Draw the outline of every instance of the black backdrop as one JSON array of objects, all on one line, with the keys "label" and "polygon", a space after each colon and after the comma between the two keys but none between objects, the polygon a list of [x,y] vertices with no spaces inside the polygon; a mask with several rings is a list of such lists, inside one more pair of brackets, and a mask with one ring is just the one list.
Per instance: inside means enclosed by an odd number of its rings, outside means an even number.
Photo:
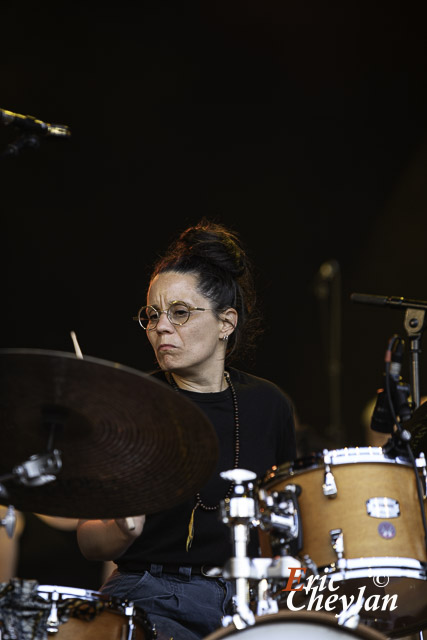
[{"label": "black backdrop", "polygon": [[[362,444],[361,412],[380,384],[386,342],[395,331],[405,337],[401,311],[355,305],[349,301],[352,291],[426,299],[426,69],[424,22],[420,3],[319,3],[314,0],[298,3],[247,0],[243,2],[161,2],[80,5],[64,3],[19,4],[1,9],[1,108],[70,126],[71,140],[43,139],[40,149],[1,163],[3,285],[2,346],[73,351],[69,331],[76,331],[83,353],[147,370],[153,361],[143,334],[130,318],[143,302],[149,266],[176,233],[205,215],[238,229],[255,262],[266,327],[255,361],[243,366],[280,384],[293,398],[301,421],[321,434],[338,415],[339,425],[334,444]],[[331,418],[331,362],[330,333],[340,333],[332,303],[339,305],[342,353],[333,368],[335,418]],[[331,282],[319,282],[320,266],[331,259],[340,269]],[[0,130],[2,149],[17,135],[4,125]],[[421,386],[425,388],[425,357],[421,356]],[[409,382],[409,356],[407,352],[403,373]]]}]

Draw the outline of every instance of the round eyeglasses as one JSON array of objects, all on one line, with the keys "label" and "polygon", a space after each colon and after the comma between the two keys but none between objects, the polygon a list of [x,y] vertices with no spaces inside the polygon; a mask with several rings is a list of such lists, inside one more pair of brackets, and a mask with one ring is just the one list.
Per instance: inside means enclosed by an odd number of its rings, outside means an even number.
[{"label": "round eyeglasses", "polygon": [[167,309],[161,310],[149,305],[144,306],[139,309],[137,317],[132,318],[136,321],[138,321],[142,328],[150,331],[155,329],[162,313],[166,313],[169,321],[174,325],[180,326],[186,323],[193,311],[204,311],[209,309],[203,308],[195,307],[181,301],[173,301]]}]

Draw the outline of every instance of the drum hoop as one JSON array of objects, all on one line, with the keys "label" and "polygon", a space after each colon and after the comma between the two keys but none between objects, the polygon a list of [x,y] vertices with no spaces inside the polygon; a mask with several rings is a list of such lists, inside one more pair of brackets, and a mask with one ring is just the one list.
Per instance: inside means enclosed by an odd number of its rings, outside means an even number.
[{"label": "drum hoop", "polygon": [[[339,625],[335,617],[330,614],[320,611],[290,611],[282,610],[273,614],[267,614],[260,616],[255,616],[255,627],[264,624],[268,625],[282,621],[311,623],[315,625],[325,626],[335,628],[341,630],[344,634],[354,638],[365,638],[371,640],[385,640],[385,636],[379,632],[365,625],[360,625],[355,629],[343,625]],[[232,625],[232,635],[239,633],[237,628],[235,632],[234,625]]]},{"label": "drum hoop", "polygon": [[48,602],[50,602],[54,593],[58,594],[59,598],[59,602],[63,603],[65,601],[71,599],[77,599],[89,602],[101,602],[106,608],[109,607],[115,609],[122,614],[125,607],[125,603],[119,599],[98,591],[81,588],[71,587],[59,585],[43,585],[38,585],[36,590],[37,596]]},{"label": "drum hoop", "polygon": [[319,567],[319,572],[325,574],[334,579],[345,579],[368,578],[381,576],[413,578],[414,579],[427,580],[427,564],[412,558],[386,556],[382,557],[350,558],[340,561],[340,565],[332,567],[330,565]]},{"label": "drum hoop", "polygon": [[[408,457],[398,456],[393,457],[386,454],[381,447],[351,447],[326,451],[323,457],[330,456],[330,464],[334,465],[345,464],[370,463],[376,463],[395,464],[410,467],[412,468],[412,462]],[[421,458],[416,459],[417,466],[423,466],[423,462]]]},{"label": "drum hoop", "polygon": [[[397,465],[402,467],[413,468],[410,459],[399,456],[395,457],[386,456],[381,447],[354,447],[348,448],[329,450],[310,456],[297,459],[291,462],[287,462],[269,469],[266,473],[261,481],[261,485],[268,487],[270,483],[275,482],[281,478],[292,478],[306,473],[315,470],[324,468],[325,461],[325,457],[328,457],[328,463],[334,467],[352,464],[382,464]],[[425,462],[424,458],[416,458],[417,467],[421,467],[425,466]]]},{"label": "drum hoop", "polygon": [[38,592],[49,594],[56,592],[60,595],[64,594],[70,597],[75,597],[85,599],[89,599],[90,597],[94,599],[111,599],[101,592],[93,590],[82,588],[71,587],[59,585],[39,584],[37,588],[38,595],[42,595]]},{"label": "drum hoop", "polygon": [[[126,609],[134,605],[128,600],[123,600],[105,593],[93,590],[57,585],[47,585],[45,584],[37,586],[36,594],[48,602],[52,601],[48,598],[54,593],[59,594],[61,604],[67,599],[73,599],[73,598],[91,601],[99,601],[106,605],[105,611],[109,611],[115,613],[128,617]],[[144,610],[136,606],[133,611],[133,619],[140,624],[144,631],[148,640],[156,638],[156,634],[153,626]]]}]

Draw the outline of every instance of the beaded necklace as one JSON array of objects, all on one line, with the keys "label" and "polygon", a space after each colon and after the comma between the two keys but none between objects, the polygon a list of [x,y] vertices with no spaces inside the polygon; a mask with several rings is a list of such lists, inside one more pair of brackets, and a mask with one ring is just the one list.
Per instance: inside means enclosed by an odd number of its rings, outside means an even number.
[{"label": "beaded necklace", "polygon": [[[230,377],[229,373],[225,371],[224,376],[231,393],[233,405],[234,425],[234,463],[233,468],[237,469],[239,467],[240,453],[240,430],[239,415],[236,391]],[[220,504],[212,505],[206,505],[203,501],[199,491],[196,494],[196,502],[191,515],[188,528],[188,535],[186,543],[186,551],[188,552],[192,544],[194,536],[194,518],[196,509],[200,507],[203,511],[215,511],[219,508]],[[167,378],[169,383],[176,392],[180,392],[180,389],[176,383],[172,375],[168,373]],[[223,499],[226,500],[230,497],[235,483],[231,483]]]}]

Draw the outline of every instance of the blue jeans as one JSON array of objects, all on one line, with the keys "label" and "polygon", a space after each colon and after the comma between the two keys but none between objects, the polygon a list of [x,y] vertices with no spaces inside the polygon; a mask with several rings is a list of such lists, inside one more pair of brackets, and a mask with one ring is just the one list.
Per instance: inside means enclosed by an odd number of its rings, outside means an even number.
[{"label": "blue jeans", "polygon": [[143,573],[121,573],[115,570],[100,589],[100,591],[120,600],[128,600],[144,611],[155,626],[158,634],[158,640],[199,640],[221,627],[221,617],[232,612],[233,587],[232,583],[221,578],[208,578],[197,575],[191,575],[191,569],[182,566],[177,574],[163,574],[161,565],[151,565],[151,570]]}]

